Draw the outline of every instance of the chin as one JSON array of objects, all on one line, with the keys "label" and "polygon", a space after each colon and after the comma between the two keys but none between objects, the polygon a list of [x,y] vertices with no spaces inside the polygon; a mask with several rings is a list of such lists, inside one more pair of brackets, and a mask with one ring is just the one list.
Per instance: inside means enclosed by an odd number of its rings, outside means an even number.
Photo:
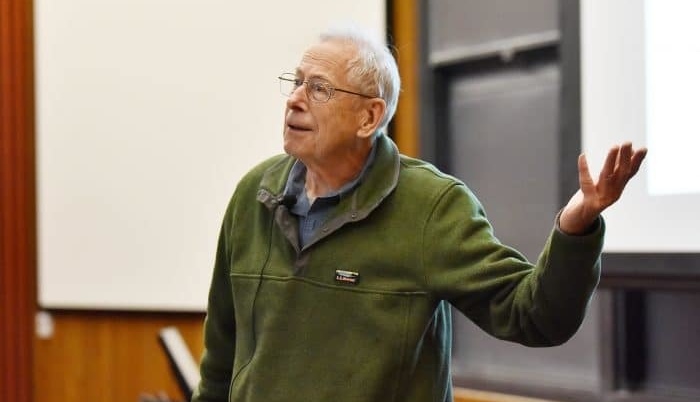
[{"label": "chin", "polygon": [[285,153],[294,157],[298,157],[298,153],[299,149],[298,144],[295,143],[295,141],[291,141],[287,136],[285,133],[283,147]]},{"label": "chin", "polygon": [[302,155],[305,148],[308,149],[309,143],[310,138],[305,135],[300,135],[295,132],[289,132],[285,130],[283,138],[283,148],[286,153],[290,155],[294,156],[298,158]]}]

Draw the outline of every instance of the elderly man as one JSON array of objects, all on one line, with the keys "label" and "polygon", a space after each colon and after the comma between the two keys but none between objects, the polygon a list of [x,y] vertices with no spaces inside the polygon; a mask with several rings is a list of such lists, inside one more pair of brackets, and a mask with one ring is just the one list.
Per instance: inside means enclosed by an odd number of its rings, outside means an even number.
[{"label": "elderly man", "polygon": [[579,158],[580,189],[556,218],[554,226],[536,265],[497,240],[478,200],[465,184],[422,161],[402,156],[384,132],[395,111],[400,85],[396,63],[387,48],[356,32],[329,32],[305,52],[295,71],[279,76],[283,93],[288,96],[284,122],[284,155],[273,157],[251,170],[238,184],[222,222],[205,326],[205,351],[201,363],[201,381],[192,401],[272,402],[283,401],[385,402],[390,401],[452,401],[449,361],[451,344],[450,304],[494,337],[533,346],[561,345],[579,328],[598,278],[604,226],[600,213],[619,198],[628,180],[637,172],[646,152],[625,144],[611,149],[597,182],[591,179],[584,156]]}]

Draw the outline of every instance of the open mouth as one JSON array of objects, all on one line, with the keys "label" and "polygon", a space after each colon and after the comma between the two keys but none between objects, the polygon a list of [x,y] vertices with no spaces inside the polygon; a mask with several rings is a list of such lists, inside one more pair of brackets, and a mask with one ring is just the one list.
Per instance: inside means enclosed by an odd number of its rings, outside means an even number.
[{"label": "open mouth", "polygon": [[293,124],[287,124],[287,128],[294,131],[310,131],[312,130],[306,127]]}]

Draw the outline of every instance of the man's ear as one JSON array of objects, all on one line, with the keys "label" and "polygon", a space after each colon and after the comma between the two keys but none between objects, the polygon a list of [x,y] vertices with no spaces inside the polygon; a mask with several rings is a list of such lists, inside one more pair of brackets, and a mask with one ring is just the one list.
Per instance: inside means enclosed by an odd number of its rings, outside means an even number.
[{"label": "man's ear", "polygon": [[386,104],[384,100],[380,98],[373,98],[371,99],[364,100],[364,107],[360,119],[360,125],[357,136],[363,138],[368,138],[376,131],[386,112]]}]

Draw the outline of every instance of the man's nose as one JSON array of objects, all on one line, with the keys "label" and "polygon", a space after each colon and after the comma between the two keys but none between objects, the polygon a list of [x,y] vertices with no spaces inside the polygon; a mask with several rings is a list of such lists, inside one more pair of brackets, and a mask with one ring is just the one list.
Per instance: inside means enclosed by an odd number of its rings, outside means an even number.
[{"label": "man's nose", "polygon": [[290,108],[301,108],[308,103],[308,98],[306,88],[306,83],[302,83],[302,84],[295,88],[289,95],[287,102],[287,106]]}]

